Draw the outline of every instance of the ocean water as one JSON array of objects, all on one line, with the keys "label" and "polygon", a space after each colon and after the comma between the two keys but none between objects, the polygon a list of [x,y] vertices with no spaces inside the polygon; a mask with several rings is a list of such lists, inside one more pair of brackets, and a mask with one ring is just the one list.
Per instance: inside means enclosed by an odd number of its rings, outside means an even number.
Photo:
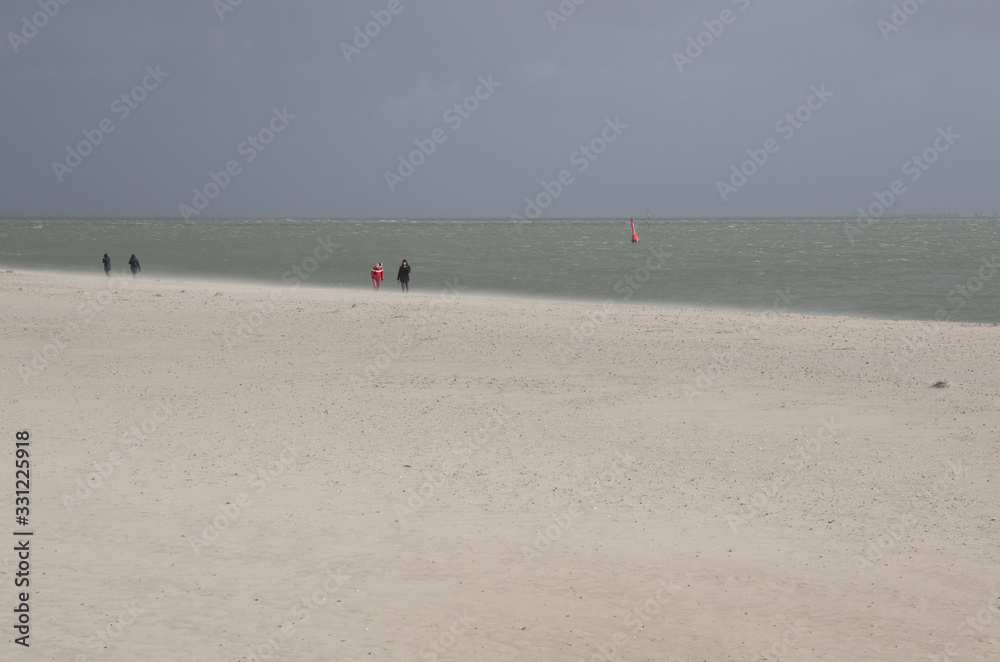
[{"label": "ocean water", "polygon": [[508,220],[0,220],[0,268],[35,271],[88,271],[100,274],[102,253],[109,252],[116,270],[124,268],[131,252],[141,260],[143,277],[201,277],[249,280],[280,287],[301,279],[306,285],[370,288],[369,269],[379,260],[386,266],[386,289],[396,291],[395,272],[404,257],[412,264],[411,291],[437,293],[451,283],[468,293],[764,311],[777,305],[792,312],[902,319],[941,319],[1000,324],[1000,220],[994,218],[938,219],[884,219],[864,228],[852,220],[655,220],[635,219],[640,242],[632,245],[629,219],[547,220],[518,224]]}]

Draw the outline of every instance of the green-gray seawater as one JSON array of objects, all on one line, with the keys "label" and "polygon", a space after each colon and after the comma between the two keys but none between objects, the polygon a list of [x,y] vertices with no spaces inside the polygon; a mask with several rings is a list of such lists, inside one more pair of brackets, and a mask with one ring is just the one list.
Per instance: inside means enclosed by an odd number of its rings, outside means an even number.
[{"label": "green-gray seawater", "polygon": [[498,220],[0,220],[0,267],[30,271],[83,271],[101,274],[101,255],[110,253],[114,270],[122,270],[132,252],[142,261],[142,277],[200,277],[249,280],[284,288],[299,280],[307,285],[370,288],[369,269],[380,260],[386,268],[386,287],[394,291],[396,270],[404,257],[413,265],[411,290],[437,293],[449,283],[468,293],[767,311],[783,293],[791,312],[907,319],[935,319],[987,323],[1000,323],[1000,222],[996,219],[884,219],[864,227],[852,220],[651,220],[636,218],[640,243],[632,244],[628,219],[544,220],[521,224]]}]

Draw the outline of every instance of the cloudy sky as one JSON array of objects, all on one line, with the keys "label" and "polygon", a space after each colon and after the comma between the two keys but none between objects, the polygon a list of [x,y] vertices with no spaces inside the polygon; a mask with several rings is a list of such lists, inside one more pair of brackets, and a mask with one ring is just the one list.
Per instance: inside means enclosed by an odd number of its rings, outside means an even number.
[{"label": "cloudy sky", "polygon": [[716,0],[704,1],[510,0],[503,2],[444,2],[440,0],[366,0],[362,2],[197,0],[176,3],[97,0],[7,0],[0,9],[0,65],[4,94],[0,217],[301,217],[316,218],[559,217],[691,217],[856,216],[858,206],[877,210],[880,196],[895,214],[995,214],[1000,212],[1000,188],[995,181],[1000,147],[998,76],[1000,5],[979,0],[832,0]]}]

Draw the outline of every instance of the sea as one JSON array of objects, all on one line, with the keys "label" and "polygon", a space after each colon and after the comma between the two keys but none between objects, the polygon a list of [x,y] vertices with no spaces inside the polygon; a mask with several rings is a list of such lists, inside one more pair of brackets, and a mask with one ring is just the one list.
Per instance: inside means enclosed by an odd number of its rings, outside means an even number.
[{"label": "sea", "polygon": [[371,289],[370,270],[376,262],[384,263],[387,289],[396,291],[395,275],[403,258],[411,264],[411,292],[435,293],[450,289],[469,294],[754,311],[786,310],[793,313],[1000,324],[1000,218],[886,218],[861,222],[855,219],[636,219],[637,243],[631,243],[630,219],[567,219],[518,222],[504,219],[179,220],[25,219],[0,220],[0,268],[28,272],[102,272],[101,256],[109,252],[114,270],[122,270],[133,252],[142,263],[141,278],[190,278],[250,281],[279,288],[295,286]]}]

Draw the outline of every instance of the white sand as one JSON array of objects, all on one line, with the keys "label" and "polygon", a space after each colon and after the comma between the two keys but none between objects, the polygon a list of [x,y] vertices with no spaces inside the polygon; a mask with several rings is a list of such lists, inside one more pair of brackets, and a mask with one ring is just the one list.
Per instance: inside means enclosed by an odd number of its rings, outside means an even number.
[{"label": "white sand", "polygon": [[31,432],[31,649],[12,644],[15,556],[9,543],[3,552],[4,660],[737,660],[908,660],[996,660],[1000,652],[1000,461],[1000,362],[996,326],[719,312],[418,294],[309,290],[142,279],[109,290],[103,277],[27,275],[0,273],[3,463],[2,514],[13,525],[14,432]]}]

